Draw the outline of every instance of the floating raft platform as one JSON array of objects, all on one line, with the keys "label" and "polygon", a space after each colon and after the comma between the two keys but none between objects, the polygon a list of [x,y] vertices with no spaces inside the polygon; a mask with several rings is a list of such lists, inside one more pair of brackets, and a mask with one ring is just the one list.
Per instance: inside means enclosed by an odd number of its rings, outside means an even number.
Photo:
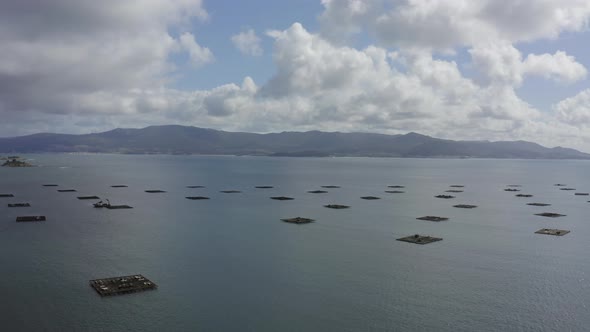
[{"label": "floating raft platform", "polygon": [[308,193],[319,194],[324,193],[328,193],[328,191],[320,190],[315,190],[311,191],[308,191]]},{"label": "floating raft platform", "polygon": [[31,206],[30,203],[15,203],[11,204],[8,204],[8,207],[29,207]]},{"label": "floating raft platform", "polygon": [[340,186],[334,185],[324,185],[320,187],[324,188],[340,188]]},{"label": "floating raft platform", "polygon": [[549,206],[552,204],[544,203],[527,203],[527,205],[534,206]]},{"label": "floating raft platform", "polygon": [[445,191],[445,192],[452,193],[461,193],[464,191],[462,190],[453,189],[449,190]]},{"label": "floating raft platform", "polygon": [[519,194],[515,195],[515,197],[533,197],[533,195],[529,194]]},{"label": "floating raft platform", "polygon": [[29,207],[31,206],[30,203],[11,203],[13,204],[8,204],[8,207]]},{"label": "floating raft platform", "polygon": [[364,196],[360,197],[361,199],[368,200],[376,200],[381,199],[380,197],[372,196]]},{"label": "floating raft platform", "polygon": [[397,189],[405,188],[405,186],[401,185],[389,185],[388,188],[399,188]]},{"label": "floating raft platform", "polygon": [[13,197],[15,196],[12,194],[0,194],[0,197],[4,198]]},{"label": "floating raft platform", "polygon": [[554,186],[555,186],[562,187],[567,185],[565,184],[557,183],[559,184],[554,184]]},{"label": "floating raft platform", "polygon": [[296,218],[280,219],[283,221],[288,223],[301,224],[305,224],[310,223],[314,221],[313,219],[298,217],[294,217]]},{"label": "floating raft platform", "polygon": [[110,210],[117,209],[131,209],[134,207],[127,205],[107,205],[109,206],[106,206],[104,207]]},{"label": "floating raft platform", "polygon": [[573,195],[580,196],[586,196],[590,195],[590,193],[576,192],[578,193],[576,193]]},{"label": "floating raft platform", "polygon": [[63,193],[64,192],[77,192],[77,190],[73,189],[60,189],[56,191],[61,192]]},{"label": "floating raft platform", "polygon": [[419,220],[423,220],[436,222],[445,221],[446,221],[450,218],[445,217],[433,216],[425,216],[423,217],[419,217],[415,219]]},{"label": "floating raft platform", "polygon": [[414,235],[413,235],[396,239],[398,241],[406,242],[411,243],[422,245],[444,240],[441,238],[429,236],[425,236],[417,234],[416,234]]},{"label": "floating raft platform", "polygon": [[393,193],[391,194],[400,193],[405,193],[404,191],[394,190],[386,190],[385,193]]},{"label": "floating raft platform", "polygon": [[166,191],[160,190],[145,190],[146,193],[166,193]]},{"label": "floating raft platform", "polygon": [[44,184],[41,186],[46,187],[58,187],[58,185],[56,184]]},{"label": "floating raft platform", "polygon": [[100,197],[96,196],[78,196],[77,199],[82,200],[93,200],[100,199]]},{"label": "floating raft platform", "polygon": [[255,188],[260,189],[270,189],[275,187],[272,186],[255,186]]},{"label": "floating raft platform", "polygon": [[517,192],[521,191],[519,189],[511,188],[508,188],[504,189],[504,191],[511,192]]},{"label": "floating raft platform", "polygon": [[111,185],[112,188],[126,188],[129,186],[125,185]]},{"label": "floating raft platform", "polygon": [[237,190],[224,190],[219,192],[224,193],[230,193],[228,194],[235,193],[241,193],[241,191]]},{"label": "floating raft platform", "polygon": [[535,232],[536,234],[551,235],[559,236],[563,236],[571,232],[568,230],[551,229],[547,229],[545,228]]},{"label": "floating raft platform", "polygon": [[201,196],[190,196],[186,197],[186,199],[193,200],[206,200],[210,199],[209,197]]},{"label": "floating raft platform", "polygon": [[456,208],[472,209],[477,207],[477,205],[460,204],[452,206]]},{"label": "floating raft platform", "polygon": [[46,217],[44,216],[19,216],[17,217],[16,218],[16,222],[35,222],[46,221]]},{"label": "floating raft platform", "polygon": [[157,285],[140,274],[134,275],[102,279],[90,280],[90,285],[100,296],[107,296],[127,294],[157,289]]},{"label": "floating raft platform", "polygon": [[577,189],[573,188],[560,188],[560,190],[567,191],[573,191]]},{"label": "floating raft platform", "polygon": [[329,205],[324,205],[324,207],[334,209],[345,209],[350,208],[350,206],[337,204],[327,204]]},{"label": "floating raft platform", "polygon": [[448,187],[455,188],[464,188],[464,185],[451,185]]},{"label": "floating raft platform", "polygon": [[455,198],[455,196],[449,195],[439,195],[435,196],[436,198],[447,199],[451,199]]},{"label": "floating raft platform", "polygon": [[205,186],[199,185],[189,185],[191,186],[187,186],[187,188],[205,188]]},{"label": "floating raft platform", "polygon": [[555,213],[544,212],[544,213],[535,214],[535,215],[540,216],[554,218],[566,216],[566,215]]},{"label": "floating raft platform", "polygon": [[283,196],[276,196],[274,197],[270,197],[270,199],[277,200],[282,200],[280,201],[288,200],[292,200],[295,198]]}]

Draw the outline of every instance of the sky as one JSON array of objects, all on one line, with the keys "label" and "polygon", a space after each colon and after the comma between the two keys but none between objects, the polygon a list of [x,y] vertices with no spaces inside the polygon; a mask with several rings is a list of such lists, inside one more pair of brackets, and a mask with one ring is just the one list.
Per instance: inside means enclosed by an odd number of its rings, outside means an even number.
[{"label": "sky", "polygon": [[528,140],[548,146],[568,146],[590,152],[590,49],[590,0],[261,0],[241,1],[219,0],[111,0],[95,1],[73,0],[0,0],[0,137],[49,132],[80,134],[105,131],[120,127],[139,128],[151,125],[180,124],[231,131],[268,132],[313,130],[397,134],[416,132],[441,138],[468,140]]}]

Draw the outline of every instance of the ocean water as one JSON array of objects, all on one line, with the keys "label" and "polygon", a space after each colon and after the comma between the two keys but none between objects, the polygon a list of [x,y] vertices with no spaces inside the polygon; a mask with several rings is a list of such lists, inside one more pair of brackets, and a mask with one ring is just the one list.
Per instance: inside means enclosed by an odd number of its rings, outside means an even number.
[{"label": "ocean water", "polygon": [[[590,192],[589,161],[438,159],[314,158],[92,155],[45,154],[29,155],[40,168],[0,168],[0,193],[13,193],[15,198],[0,198],[0,330],[5,331],[588,331],[590,324],[590,205],[588,196],[575,196],[573,191],[560,191],[554,183],[565,183],[581,192]],[[101,298],[87,283],[91,279],[141,273],[159,285],[156,291]],[[82,195],[95,195],[135,207],[130,210],[93,209],[90,202],[75,199]],[[400,237],[417,233],[442,237],[444,241],[422,246],[394,240]],[[465,185],[464,192],[449,200],[433,198],[455,184]],[[16,215],[45,214],[48,221],[41,223],[15,223]],[[542,227],[572,230],[564,237],[533,234]],[[298,216],[314,218],[317,222],[304,225],[286,224],[279,219]],[[514,193],[502,191],[509,184],[522,184],[521,193],[535,195],[531,198],[517,198]],[[428,214],[449,217],[449,221],[436,223],[414,219]],[[386,194],[387,185],[405,185],[404,194]],[[325,194],[306,193],[323,185],[340,185]],[[557,212],[568,216],[553,219],[534,216],[541,212]],[[351,209],[333,210],[322,207],[329,203],[350,205]],[[10,202],[31,202],[31,208],[6,208]],[[479,205],[473,210],[452,208],[459,203]],[[293,201],[274,201],[269,196],[294,196]],[[190,201],[185,196],[211,196],[211,200]],[[527,206],[527,202],[551,203],[548,207]],[[157,195],[143,192],[151,188],[168,191]],[[371,201],[359,199],[370,194],[383,199]],[[220,190],[242,190],[237,194],[220,194]],[[56,190],[73,188],[77,193],[60,193]],[[274,189],[254,189],[259,185],[273,185]],[[189,189],[187,185],[204,185],[202,189]],[[110,188],[116,184],[126,184],[128,188]],[[50,182],[61,187],[41,187]]]}]

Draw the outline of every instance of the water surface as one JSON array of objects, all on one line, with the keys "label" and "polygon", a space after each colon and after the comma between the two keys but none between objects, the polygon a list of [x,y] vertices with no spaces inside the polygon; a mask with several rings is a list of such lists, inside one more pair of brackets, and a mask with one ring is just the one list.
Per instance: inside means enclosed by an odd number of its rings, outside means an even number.
[{"label": "water surface", "polygon": [[[90,155],[45,154],[28,156],[41,168],[0,168],[0,193],[13,193],[15,198],[0,198],[0,295],[0,325],[4,331],[124,331],[516,331],[584,331],[590,324],[589,261],[586,256],[590,247],[589,198],[558,189],[553,184],[562,182],[583,192],[590,191],[587,161],[389,159],[355,158],[295,158]],[[101,299],[87,284],[90,279],[141,273],[158,284],[159,290]],[[109,198],[112,203],[135,206],[132,210],[94,210],[89,202],[75,199],[83,194]],[[441,242],[423,246],[394,241],[399,237],[417,233],[442,237]],[[49,219],[43,223],[14,223],[16,215],[43,214]],[[572,230],[564,237],[538,235],[533,232],[543,227]],[[457,183],[466,187],[451,200],[433,198]],[[521,192],[535,195],[531,198],[518,198],[503,189],[509,184],[522,184]],[[279,220],[298,216],[316,219],[314,224],[294,225]],[[450,221],[437,223],[414,219],[426,215],[448,216]],[[385,194],[388,185],[405,185],[404,194]],[[323,185],[340,185],[325,194],[306,193]],[[539,212],[558,212],[568,216],[554,219],[535,216]],[[325,209],[323,204],[350,204],[350,210]],[[6,203],[31,202],[31,208],[7,208]],[[452,208],[459,203],[479,205],[473,210]],[[294,196],[292,201],[269,200],[269,196]],[[550,207],[528,207],[527,202],[552,203]],[[209,196],[211,200],[191,201],[184,196]],[[367,201],[359,198],[366,195],[380,196],[381,200]],[[57,189],[73,188],[77,193],[57,193]],[[166,190],[158,195],[143,192],[150,189]],[[234,189],[243,193],[225,194],[219,191]],[[255,189],[261,185],[273,185],[273,189]],[[60,187],[41,187],[47,183],[57,183]],[[188,185],[202,185],[206,188],[190,189]],[[110,188],[121,183],[128,188]]]}]

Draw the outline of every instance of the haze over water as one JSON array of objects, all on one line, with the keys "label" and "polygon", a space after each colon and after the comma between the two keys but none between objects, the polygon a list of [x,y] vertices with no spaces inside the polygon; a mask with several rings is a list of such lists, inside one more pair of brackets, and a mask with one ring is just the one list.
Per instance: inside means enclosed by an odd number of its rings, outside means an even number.
[{"label": "haze over water", "polygon": [[[590,192],[587,161],[436,159],[320,158],[92,155],[43,154],[26,156],[41,168],[0,168],[0,193],[13,193],[15,198],[0,198],[0,262],[2,269],[0,288],[0,325],[4,331],[126,331],[560,331],[584,331],[590,324],[590,263],[587,258],[590,233],[588,196],[574,196],[574,191],[560,191],[554,183],[565,183],[581,192]],[[89,285],[88,280],[141,273],[159,285],[158,290],[102,299]],[[92,202],[75,199],[84,195],[97,195],[116,204],[130,204],[131,210],[93,209]],[[394,240],[415,233],[442,237],[444,241],[422,246]],[[47,215],[46,223],[14,223],[16,215]],[[433,198],[458,184],[466,186],[453,200]],[[541,228],[567,229],[572,232],[562,237],[533,234]],[[304,225],[286,224],[279,219],[298,216],[313,218],[317,222]],[[521,193],[535,195],[527,199],[503,190],[510,184],[522,184]],[[450,217],[449,221],[436,223],[414,219],[426,215]],[[325,194],[306,193],[323,185],[340,185]],[[404,194],[387,194],[387,185],[404,185]],[[542,218],[534,213],[553,212],[568,215],[561,218]],[[351,209],[335,210],[324,208],[323,204],[349,204]],[[12,202],[31,202],[31,208],[6,208]],[[474,210],[452,208],[452,204],[478,204]],[[296,199],[276,202],[268,197],[285,195]],[[184,196],[209,196],[211,200],[191,201]],[[367,201],[359,198],[366,195],[380,196],[381,200]],[[143,192],[151,188],[168,191],[157,195]],[[527,206],[528,202],[551,203],[548,207]],[[76,193],[58,193],[57,189],[77,189]],[[219,193],[231,189],[243,191],[236,194]],[[255,189],[261,185],[272,185],[274,189]],[[58,188],[41,186],[50,183],[60,184]],[[189,185],[202,185],[207,188],[191,189]],[[128,188],[110,188],[121,183]]]}]

